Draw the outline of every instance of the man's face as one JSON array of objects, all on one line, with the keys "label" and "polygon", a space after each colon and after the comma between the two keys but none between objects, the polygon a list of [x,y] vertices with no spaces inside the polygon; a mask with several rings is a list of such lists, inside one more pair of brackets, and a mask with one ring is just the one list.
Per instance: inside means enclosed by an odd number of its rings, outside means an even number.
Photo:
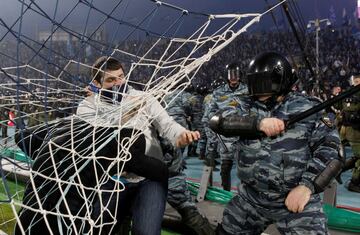
[{"label": "man's face", "polygon": [[102,86],[95,81],[93,82],[96,82],[96,85],[99,85],[100,88],[106,89],[110,89],[114,86],[119,86],[125,83],[125,75],[122,69],[121,68],[117,70],[105,70],[105,72],[104,76],[102,80]]}]

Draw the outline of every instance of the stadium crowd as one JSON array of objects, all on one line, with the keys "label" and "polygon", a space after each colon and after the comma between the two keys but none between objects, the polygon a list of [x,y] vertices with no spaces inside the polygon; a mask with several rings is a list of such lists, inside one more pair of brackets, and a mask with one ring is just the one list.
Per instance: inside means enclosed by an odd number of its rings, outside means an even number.
[{"label": "stadium crowd", "polygon": [[[46,73],[57,77],[61,73],[60,82],[54,82],[53,78],[48,79],[48,87],[57,89],[48,93],[47,109],[52,110],[49,116],[49,120],[68,115],[72,110],[63,112],[64,107],[75,106],[78,99],[74,93],[79,90],[68,86],[68,82],[76,80],[77,88],[86,87],[88,74],[79,69],[72,70],[64,69],[65,65],[71,60],[78,61],[82,63],[89,64],[109,49],[104,47],[104,43],[83,44],[78,41],[66,42],[51,42],[51,51],[49,42],[24,41],[20,46],[19,65],[30,65],[34,68],[12,69],[5,70],[12,78],[0,72],[2,103],[2,113],[6,113],[11,110],[16,110],[15,104],[16,96],[16,76],[24,77],[23,83],[27,79],[32,81],[25,86],[18,86],[19,90],[29,91],[29,94],[19,97],[22,113],[42,115],[39,111],[44,105],[45,97],[44,93]],[[300,49],[291,32],[258,32],[256,33],[244,33],[202,66],[193,82],[193,88],[201,87],[203,94],[210,92],[214,89],[210,84],[217,86],[225,82],[227,76],[225,66],[236,61],[244,74],[251,58],[263,51],[276,51],[285,55],[297,65],[299,76],[304,85],[312,78],[302,59]],[[360,73],[360,54],[359,39],[353,36],[350,27],[343,27],[335,29],[329,27],[320,31],[319,44],[319,72],[318,79],[324,94],[323,98],[330,97],[332,88],[337,86],[345,90],[348,86],[348,78],[353,74]],[[121,48],[114,56],[124,63],[125,70],[130,70],[130,62],[136,62],[136,57],[125,54],[120,51],[125,51],[135,55],[143,55],[157,41],[153,37],[143,41],[129,41],[119,44]],[[13,40],[2,40],[0,44],[0,63],[3,70],[17,65],[17,43]],[[130,79],[145,85],[155,70],[148,66],[141,66],[132,70]],[[315,72],[315,32],[308,32],[305,36],[304,42]],[[190,44],[177,49],[178,44],[173,43],[166,55],[171,55],[175,50],[176,52],[169,60],[183,57],[189,54],[192,49]],[[169,42],[162,38],[146,58],[151,59],[159,59],[167,48]],[[28,105],[25,100],[27,96],[30,101],[32,108],[22,108]],[[45,120],[45,117],[38,117],[34,119]],[[300,89],[305,89],[300,84]],[[68,89],[65,94],[64,89]]]}]

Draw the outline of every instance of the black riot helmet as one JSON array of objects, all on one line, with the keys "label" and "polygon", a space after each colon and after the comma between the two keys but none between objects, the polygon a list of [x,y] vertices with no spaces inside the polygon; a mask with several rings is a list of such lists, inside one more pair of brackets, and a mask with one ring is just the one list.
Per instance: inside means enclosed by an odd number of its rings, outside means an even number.
[{"label": "black riot helmet", "polygon": [[242,72],[238,63],[234,62],[226,66],[227,72],[227,80],[229,83],[232,82],[240,82],[243,76]]},{"label": "black riot helmet", "polygon": [[297,77],[288,60],[282,55],[278,53],[274,52],[267,52],[257,56],[250,62],[249,69],[247,75],[249,94],[253,96],[274,95],[278,96],[287,94],[291,89],[294,84],[297,80]]}]

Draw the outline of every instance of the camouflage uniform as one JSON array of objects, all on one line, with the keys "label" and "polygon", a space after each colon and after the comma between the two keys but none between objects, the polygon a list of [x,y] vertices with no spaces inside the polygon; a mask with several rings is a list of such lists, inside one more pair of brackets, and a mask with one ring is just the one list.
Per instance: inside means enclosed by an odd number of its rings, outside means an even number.
[{"label": "camouflage uniform", "polygon": [[[313,183],[316,176],[322,172],[330,160],[339,158],[338,148],[340,143],[339,137],[336,130],[327,126],[321,120],[322,114],[319,113],[295,124],[283,134],[276,137],[251,140],[240,140],[236,143],[238,166],[238,175],[241,180],[241,184],[238,189],[239,195],[233,198],[224,211],[222,228],[228,234],[259,234],[270,224],[275,223],[282,234],[327,234],[326,218],[322,211],[321,198],[315,192]],[[285,120],[291,115],[308,109],[316,105],[318,101],[295,92],[287,95],[282,103],[269,110],[263,102],[248,100],[241,105],[240,115],[250,115],[256,117],[259,121],[267,117],[274,117]],[[290,213],[284,203],[289,191],[299,185],[304,185],[311,189],[312,193],[309,203],[305,207],[303,212],[297,213]]]},{"label": "camouflage uniform", "polygon": [[[166,148],[164,157],[169,166],[170,176],[168,182],[168,193],[167,202],[180,213],[183,222],[197,232],[197,234],[201,234],[205,235],[214,233],[207,219],[202,217],[198,211],[195,204],[192,200],[186,181],[186,175],[183,171],[185,165],[185,161],[183,155],[183,150],[179,148],[173,150],[166,141],[162,141],[162,145]],[[166,108],[169,115],[177,122],[187,128],[188,128],[186,120],[187,115],[190,109],[189,103],[188,103],[190,95],[189,93],[185,91],[179,94],[179,90],[171,95],[165,98],[165,102],[169,104]],[[168,103],[172,100],[172,103]]]},{"label": "camouflage uniform", "polygon": [[[203,105],[204,96],[198,93],[194,93],[189,97],[189,101],[191,108],[191,130],[194,131],[198,131],[201,133],[199,134],[204,134],[202,121],[201,120],[203,113],[204,110]],[[188,152],[188,156],[192,156],[196,155],[196,152],[200,154],[199,141],[198,142],[194,142],[190,147],[189,145],[190,148]],[[202,149],[201,153],[203,154],[201,155],[205,155],[205,149]],[[199,149],[198,151],[196,150]]]},{"label": "camouflage uniform", "polygon": [[[187,188],[186,181],[186,176],[182,170],[185,163],[184,162],[182,151],[181,149],[174,149],[168,146],[171,143],[165,143],[162,141],[165,146],[171,151],[167,150],[165,154],[165,160],[170,164],[169,168],[172,173],[169,179],[168,192],[168,203],[176,209],[179,209],[185,207],[189,205],[194,206],[194,204],[191,200],[190,194]],[[189,95],[184,92],[176,91],[170,96],[165,97],[165,101],[168,105],[166,109],[169,115],[178,123],[188,129],[188,126],[186,120],[187,115],[186,113],[186,109],[189,109],[186,103],[188,99]]]},{"label": "camouflage uniform", "polygon": [[[165,107],[168,114],[179,124],[189,130],[189,126],[187,122],[187,119],[190,114],[190,110],[189,99],[190,95],[188,92],[184,91],[180,93],[180,91],[176,91],[171,94],[165,97],[164,102],[167,106]],[[177,156],[172,161],[171,170],[175,172],[180,171],[180,168],[184,165],[183,156],[184,149],[174,149],[172,145],[166,140],[162,140],[162,146],[168,149],[164,153],[169,152],[173,156]],[[176,166],[173,164],[176,163]]]},{"label": "camouflage uniform", "polygon": [[213,94],[208,94],[204,99],[204,114],[202,118],[202,121],[204,126],[204,130],[206,138],[206,142],[201,145],[206,147],[205,148],[205,159],[204,163],[207,165],[212,166],[214,171],[218,171],[218,170],[215,166],[215,158],[218,158],[217,148],[218,148],[217,138],[215,133],[210,129],[208,124],[210,119],[209,115],[210,111],[210,105],[212,101]]},{"label": "camouflage uniform", "polygon": [[166,110],[171,117],[178,123],[184,127],[188,129],[189,129],[189,127],[186,120],[189,115],[190,110],[189,99],[190,95],[188,92],[184,91],[185,92],[180,93],[180,91],[176,91],[171,94],[172,95],[166,96],[164,100],[167,105]]},{"label": "camouflage uniform", "polygon": [[[233,91],[228,84],[225,84],[214,90],[213,94],[212,99],[209,105],[209,119],[218,112],[232,112],[237,109],[240,101],[240,97],[248,93],[246,85],[241,84]],[[224,189],[230,191],[231,187],[231,170],[233,165],[234,155],[233,143],[238,139],[236,137],[229,138],[221,136],[224,144],[220,143],[214,144],[219,141],[216,135],[212,134],[208,140],[210,143],[210,145],[216,146],[221,160],[221,171],[222,185]]]},{"label": "camouflage uniform", "polygon": [[353,154],[353,158],[349,160],[352,166],[348,168],[353,168],[353,172],[351,182],[349,185],[349,190],[360,192],[360,92],[349,98],[344,100],[344,102],[340,104],[340,107],[336,107],[342,110],[341,116],[339,122],[341,125],[340,132],[340,136],[342,141],[348,141],[351,146]]}]

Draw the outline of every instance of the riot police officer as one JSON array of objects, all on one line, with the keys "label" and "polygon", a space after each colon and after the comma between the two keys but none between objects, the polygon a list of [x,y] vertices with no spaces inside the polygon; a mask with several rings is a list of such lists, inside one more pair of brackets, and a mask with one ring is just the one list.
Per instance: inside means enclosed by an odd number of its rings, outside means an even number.
[{"label": "riot police officer", "polygon": [[210,122],[212,129],[221,134],[229,136],[240,136],[237,145],[238,175],[241,181],[239,188],[239,194],[234,197],[225,208],[222,222],[218,229],[218,234],[260,234],[270,224],[275,223],[281,234],[327,234],[326,218],[322,210],[322,204],[319,194],[341,170],[343,164],[339,159],[338,148],[340,141],[337,131],[321,122],[322,114],[320,113],[294,124],[285,130],[285,120],[296,113],[304,111],[319,103],[317,99],[304,95],[291,89],[298,77],[285,57],[275,52],[269,52],[260,55],[251,61],[247,76],[250,98],[243,98],[237,114],[224,117],[220,115],[214,117]]},{"label": "riot police officer", "polygon": [[[239,104],[239,97],[240,97],[247,93],[247,88],[243,81],[243,74],[238,63],[234,62],[226,66],[227,76],[227,83],[221,86],[214,90],[213,95],[211,101],[209,105],[209,116],[210,118],[218,112],[220,111],[225,112],[231,112],[237,109],[237,107]],[[217,149],[220,156],[221,162],[221,167],[220,172],[223,189],[229,191],[231,190],[231,170],[233,165],[234,159],[234,155],[233,144],[236,140],[236,138],[231,138],[221,137],[221,144],[216,144],[213,142],[218,142],[219,140],[218,136],[212,135],[213,136],[207,140],[211,143],[209,144],[217,145]]]}]

